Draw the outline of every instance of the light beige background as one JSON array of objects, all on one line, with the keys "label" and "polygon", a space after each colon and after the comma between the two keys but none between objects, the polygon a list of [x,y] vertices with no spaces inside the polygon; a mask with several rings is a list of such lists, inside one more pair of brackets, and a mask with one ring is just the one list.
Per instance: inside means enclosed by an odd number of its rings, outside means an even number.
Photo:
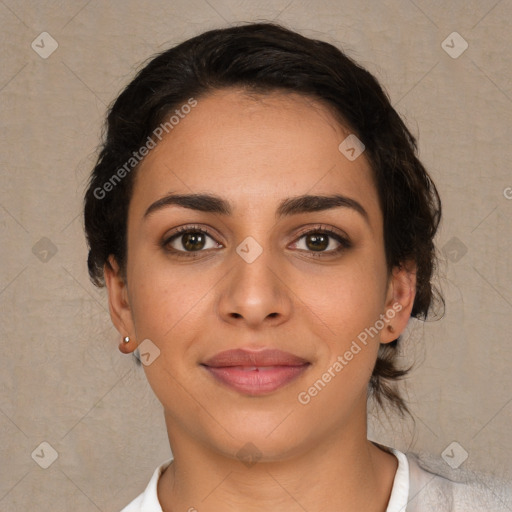
[{"label": "light beige background", "polygon": [[[203,30],[244,21],[275,20],[308,35],[339,45],[377,76],[388,91],[393,104],[419,139],[420,155],[439,186],[444,204],[444,219],[439,237],[441,283],[447,299],[446,315],[440,322],[412,322],[404,344],[404,359],[418,364],[405,386],[416,423],[372,419],[370,437],[403,450],[428,451],[438,456],[455,440],[470,455],[462,467],[471,466],[503,476],[511,472],[512,356],[510,323],[512,316],[512,172],[512,56],[512,1],[360,0],[257,0],[52,1],[0,0],[1,37],[0,101],[2,129],[0,156],[0,511],[41,510],[85,512],[119,510],[143,489],[156,466],[170,455],[162,412],[134,358],[117,352],[118,334],[110,325],[104,291],[95,289],[88,281],[81,211],[85,182],[93,164],[106,108],[147,57]],[[59,43],[56,51],[44,60],[30,45],[45,30]],[[452,59],[441,44],[455,30],[470,45],[462,55]],[[38,465],[52,450],[41,442],[48,442],[59,456],[47,470]]]}]

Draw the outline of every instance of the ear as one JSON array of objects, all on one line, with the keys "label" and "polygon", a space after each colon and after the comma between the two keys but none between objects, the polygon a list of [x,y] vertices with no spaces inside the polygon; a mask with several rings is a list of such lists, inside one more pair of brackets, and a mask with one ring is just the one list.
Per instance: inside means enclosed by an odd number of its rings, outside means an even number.
[{"label": "ear", "polygon": [[386,325],[381,331],[380,342],[384,344],[389,343],[397,339],[405,329],[410,318],[416,292],[416,276],[417,268],[415,262],[409,261],[397,267],[394,267],[389,278],[384,315],[387,320]]},{"label": "ear", "polygon": [[120,342],[119,346],[119,350],[124,353],[129,353],[136,349],[135,338],[135,332],[132,314],[129,303],[128,296],[128,291],[125,279],[121,274],[119,266],[113,255],[110,255],[104,266],[104,271],[105,281],[108,291],[109,310],[112,322],[122,337],[128,336],[134,341],[129,343]]}]

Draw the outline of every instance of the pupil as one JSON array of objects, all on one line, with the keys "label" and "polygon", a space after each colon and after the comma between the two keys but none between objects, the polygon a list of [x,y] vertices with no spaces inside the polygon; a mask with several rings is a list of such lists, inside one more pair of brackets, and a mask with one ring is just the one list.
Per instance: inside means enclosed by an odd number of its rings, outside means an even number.
[{"label": "pupil", "polygon": [[310,249],[317,250],[325,250],[328,246],[328,237],[323,234],[308,235],[306,239],[306,244]]},{"label": "pupil", "polygon": [[192,251],[200,250],[204,247],[205,243],[205,236],[201,233],[187,233],[183,235],[183,239],[182,243],[185,249]]}]

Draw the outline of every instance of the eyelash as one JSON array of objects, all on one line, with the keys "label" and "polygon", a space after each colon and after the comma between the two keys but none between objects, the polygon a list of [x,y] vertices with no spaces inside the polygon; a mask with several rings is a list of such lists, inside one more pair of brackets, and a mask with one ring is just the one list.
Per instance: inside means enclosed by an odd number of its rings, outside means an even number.
[{"label": "eyelash", "polygon": [[[296,243],[304,237],[310,234],[323,234],[335,239],[340,245],[335,249],[327,251],[307,251],[311,257],[320,258],[339,254],[345,250],[351,248],[352,244],[349,240],[330,228],[321,225],[303,232],[292,242]],[[185,251],[169,248],[170,243],[182,235],[190,233],[202,233],[215,240],[213,236],[207,229],[196,226],[183,226],[176,229],[174,233],[170,236],[165,238],[161,243],[162,248],[166,251],[178,257],[192,258],[196,258],[205,250],[191,251]],[[301,251],[305,250],[299,249]]]}]

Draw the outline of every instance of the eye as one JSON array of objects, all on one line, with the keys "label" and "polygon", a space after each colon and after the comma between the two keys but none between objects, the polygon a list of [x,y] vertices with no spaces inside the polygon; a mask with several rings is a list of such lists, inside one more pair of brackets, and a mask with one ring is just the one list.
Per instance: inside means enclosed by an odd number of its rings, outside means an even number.
[{"label": "eye", "polygon": [[189,253],[200,252],[207,249],[217,248],[222,247],[205,229],[185,226],[177,229],[174,234],[164,240],[162,244],[164,248],[170,252],[181,253]]},{"label": "eye", "polygon": [[[184,226],[177,229],[169,236],[164,239],[161,244],[166,251],[175,254],[176,256],[193,257],[198,256],[198,253],[211,249],[221,248],[224,246],[213,238],[206,229],[193,226]],[[321,227],[317,227],[301,234],[297,240],[291,244],[291,248],[310,253],[311,256],[318,257],[334,255],[352,246],[351,242],[345,237],[329,228]]]},{"label": "eye", "polygon": [[294,249],[298,249],[302,251],[311,252],[313,256],[319,256],[336,254],[351,247],[351,243],[348,239],[328,228],[317,228],[303,233],[292,245]]}]

